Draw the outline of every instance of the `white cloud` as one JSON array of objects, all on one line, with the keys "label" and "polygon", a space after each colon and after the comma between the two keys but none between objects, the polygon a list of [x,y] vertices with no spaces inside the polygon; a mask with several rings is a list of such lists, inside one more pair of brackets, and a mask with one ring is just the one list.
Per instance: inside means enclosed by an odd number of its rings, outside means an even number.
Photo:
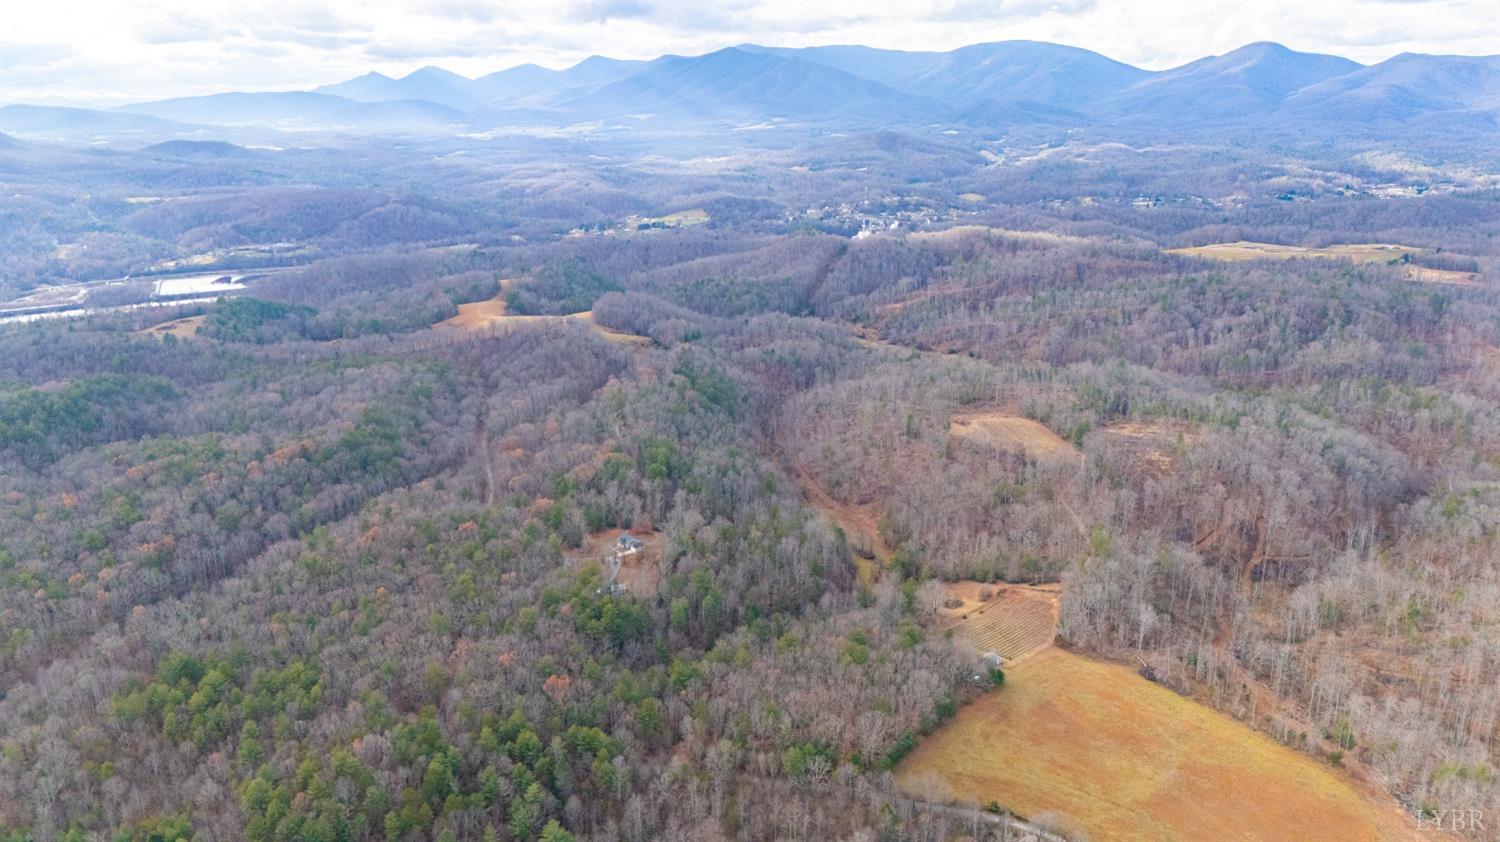
[{"label": "white cloud", "polygon": [[622,58],[649,58],[665,53],[696,54],[743,42],[791,46],[850,42],[895,49],[944,50],[971,43],[1018,38],[1059,42],[1086,48],[1157,70],[1260,40],[1277,40],[1295,49],[1337,53],[1368,64],[1404,51],[1482,54],[1500,53],[1500,4],[1492,0],[1363,0],[1252,0],[1188,3],[1139,0],[868,0],[844,3],[654,0],[393,3],[332,0],[251,4],[213,0],[54,1],[11,6],[0,23],[0,102],[58,99],[105,103],[222,91],[306,88],[375,70],[396,75],[433,63],[472,77],[527,61],[560,68],[595,53]]}]

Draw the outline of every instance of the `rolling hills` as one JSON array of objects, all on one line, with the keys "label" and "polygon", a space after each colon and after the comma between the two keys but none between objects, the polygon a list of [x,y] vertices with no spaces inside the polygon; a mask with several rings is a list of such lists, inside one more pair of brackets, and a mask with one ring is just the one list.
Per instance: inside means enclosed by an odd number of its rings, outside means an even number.
[{"label": "rolling hills", "polygon": [[1500,57],[1437,56],[1404,53],[1377,65],[1359,68],[1291,92],[1282,105],[1288,117],[1374,123],[1430,119],[1434,117],[1487,120],[1492,129],[1500,112]]},{"label": "rolling hills", "polygon": [[178,98],[124,106],[123,112],[171,120],[233,126],[284,126],[298,128],[377,127],[435,127],[463,121],[464,115],[458,109],[424,100],[385,100],[374,102],[359,102],[339,96],[307,92],[279,92],[249,93],[231,92],[206,96]]}]

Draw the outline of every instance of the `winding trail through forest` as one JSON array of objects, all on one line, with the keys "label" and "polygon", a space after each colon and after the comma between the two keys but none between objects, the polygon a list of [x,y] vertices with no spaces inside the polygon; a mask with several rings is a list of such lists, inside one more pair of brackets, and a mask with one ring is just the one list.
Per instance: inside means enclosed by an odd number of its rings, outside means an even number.
[{"label": "winding trail through forest", "polygon": [[478,440],[486,478],[485,489],[485,507],[494,507],[495,495],[495,480],[487,426],[481,421],[476,430],[476,436]]}]

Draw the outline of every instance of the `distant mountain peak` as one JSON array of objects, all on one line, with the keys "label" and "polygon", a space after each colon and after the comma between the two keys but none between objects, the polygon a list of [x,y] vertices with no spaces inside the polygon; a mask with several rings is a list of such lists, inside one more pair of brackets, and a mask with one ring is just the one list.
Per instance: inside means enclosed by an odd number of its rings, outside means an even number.
[{"label": "distant mountain peak", "polygon": [[1277,42],[1260,41],[1249,43],[1221,55],[1205,57],[1165,72],[1170,73],[1192,67],[1224,67],[1250,63],[1293,63],[1345,68],[1356,68],[1362,65],[1347,58],[1326,54],[1297,51]]},{"label": "distant mountain peak", "polygon": [[1222,55],[1205,57],[1168,70],[1151,74],[1100,104],[1108,116],[1121,120],[1146,119],[1187,126],[1211,122],[1233,122],[1271,113],[1296,91],[1358,70],[1362,65],[1338,56],[1298,52],[1272,41],[1250,43]]},{"label": "distant mountain peak", "polygon": [[1297,52],[1279,42],[1271,41],[1252,41],[1230,52],[1234,53],[1291,54]]},{"label": "distant mountain peak", "polygon": [[403,77],[401,81],[430,79],[435,80],[462,82],[470,82],[469,78],[435,65],[428,65],[415,70]]}]

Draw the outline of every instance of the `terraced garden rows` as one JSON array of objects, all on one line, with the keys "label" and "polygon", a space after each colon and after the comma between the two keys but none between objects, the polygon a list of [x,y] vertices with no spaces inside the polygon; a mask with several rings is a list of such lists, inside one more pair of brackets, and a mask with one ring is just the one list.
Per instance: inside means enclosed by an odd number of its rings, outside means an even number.
[{"label": "terraced garden rows", "polygon": [[1048,601],[1016,591],[1008,591],[988,603],[981,609],[970,614],[957,625],[957,633],[960,638],[982,652],[994,651],[1009,661],[1031,654],[1052,644],[1055,633],[1055,620],[1052,607]]}]

